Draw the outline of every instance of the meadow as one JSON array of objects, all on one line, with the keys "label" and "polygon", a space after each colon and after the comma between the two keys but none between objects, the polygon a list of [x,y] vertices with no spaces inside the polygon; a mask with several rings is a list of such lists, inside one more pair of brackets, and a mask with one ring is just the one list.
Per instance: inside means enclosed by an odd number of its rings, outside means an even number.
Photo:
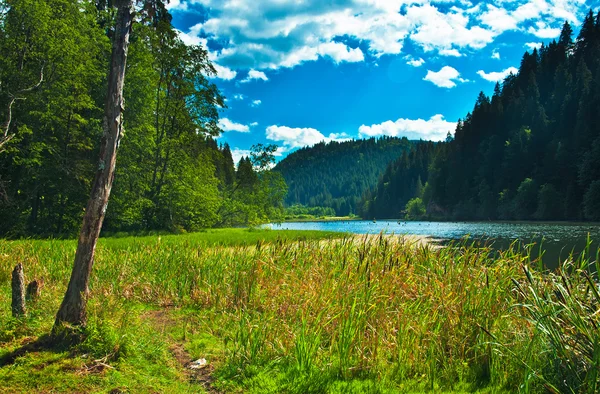
[{"label": "meadow", "polygon": [[[217,392],[296,393],[347,392],[365,393],[428,392],[597,392],[600,381],[600,330],[598,282],[594,265],[599,255],[591,251],[564,261],[556,272],[541,272],[539,261],[530,259],[530,248],[497,253],[462,242],[441,249],[388,236],[362,238],[339,233],[230,229],[190,234],[100,239],[92,275],[89,320],[84,341],[74,346],[30,346],[42,342],[51,328],[71,271],[75,241],[55,240],[0,241],[0,392],[128,392],[155,393]],[[12,318],[10,308],[10,279],[13,266],[21,262],[27,279],[43,279],[41,298],[28,304],[27,317]],[[191,363],[205,358],[205,365]],[[32,351],[19,352],[24,346]]]}]

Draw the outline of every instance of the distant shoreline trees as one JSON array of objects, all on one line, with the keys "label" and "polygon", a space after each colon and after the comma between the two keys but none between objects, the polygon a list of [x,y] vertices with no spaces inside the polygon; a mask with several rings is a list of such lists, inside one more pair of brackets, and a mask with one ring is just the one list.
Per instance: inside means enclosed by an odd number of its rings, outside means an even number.
[{"label": "distant shoreline trees", "polygon": [[310,207],[332,208],[336,216],[348,216],[359,211],[361,198],[364,191],[375,186],[379,175],[389,163],[404,152],[409,150],[412,142],[405,138],[387,137],[359,140],[322,142],[310,147],[302,148],[290,154],[276,165],[274,170],[282,174],[289,188],[285,201],[288,207],[298,204]]}]

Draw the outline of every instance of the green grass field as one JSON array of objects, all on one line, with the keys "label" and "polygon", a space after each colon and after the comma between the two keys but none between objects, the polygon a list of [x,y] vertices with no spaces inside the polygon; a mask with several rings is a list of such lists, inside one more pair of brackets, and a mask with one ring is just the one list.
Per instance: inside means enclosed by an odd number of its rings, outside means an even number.
[{"label": "green grass field", "polygon": [[[335,233],[229,229],[182,235],[100,239],[92,279],[86,340],[72,348],[36,348],[15,358],[14,351],[30,344],[49,332],[68,280],[75,248],[75,241],[0,241],[0,392],[113,392],[152,393],[223,392],[289,393],[502,392],[597,392],[599,383],[600,349],[598,283],[587,256],[566,262],[558,273],[537,273],[528,256],[510,251],[492,257],[484,250],[465,245],[435,249],[379,237],[363,240]],[[17,320],[10,315],[10,274],[17,262],[23,263],[27,279],[39,278],[45,281],[40,299],[28,304],[28,316]],[[190,370],[188,362],[203,358],[208,362],[204,368]]]}]

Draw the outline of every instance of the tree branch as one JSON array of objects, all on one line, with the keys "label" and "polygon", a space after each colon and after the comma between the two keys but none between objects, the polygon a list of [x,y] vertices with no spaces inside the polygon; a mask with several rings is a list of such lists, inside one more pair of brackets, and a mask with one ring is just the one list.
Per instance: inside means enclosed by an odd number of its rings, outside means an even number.
[{"label": "tree branch", "polygon": [[1,130],[2,134],[0,137],[0,153],[4,152],[7,149],[4,147],[13,137],[14,139],[15,134],[9,134],[10,127],[12,122],[12,108],[16,100],[25,100],[25,97],[20,97],[20,95],[31,92],[35,90],[40,87],[44,80],[44,68],[45,64],[42,64],[40,72],[40,81],[28,88],[22,89],[15,94],[8,93],[9,101],[7,107],[7,119],[3,125]]}]

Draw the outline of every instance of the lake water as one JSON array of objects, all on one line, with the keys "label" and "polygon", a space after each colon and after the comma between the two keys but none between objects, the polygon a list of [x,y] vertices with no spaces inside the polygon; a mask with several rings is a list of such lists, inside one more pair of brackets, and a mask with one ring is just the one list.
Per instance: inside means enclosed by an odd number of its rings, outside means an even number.
[{"label": "lake water", "polygon": [[549,268],[555,268],[559,262],[567,258],[571,250],[578,255],[585,247],[588,234],[593,242],[592,248],[595,260],[600,243],[600,224],[576,223],[511,222],[417,222],[389,220],[375,221],[330,221],[308,222],[288,222],[270,225],[274,229],[313,230],[338,231],[347,232],[358,234],[377,234],[381,232],[389,234],[407,234],[428,236],[441,241],[456,240],[469,236],[471,239],[484,240],[491,243],[494,248],[499,249],[507,248],[513,241],[518,240],[524,244],[534,243],[538,245],[534,249],[536,257],[541,243],[544,251],[544,264]]}]

